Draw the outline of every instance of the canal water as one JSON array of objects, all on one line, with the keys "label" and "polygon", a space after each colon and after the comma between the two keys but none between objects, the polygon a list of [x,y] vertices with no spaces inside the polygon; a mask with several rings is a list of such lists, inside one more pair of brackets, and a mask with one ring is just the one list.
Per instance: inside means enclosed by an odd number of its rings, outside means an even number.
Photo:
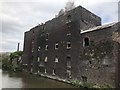
[{"label": "canal water", "polygon": [[30,74],[26,73],[20,73],[22,72],[16,73],[11,72],[13,73],[11,73],[6,71],[2,71],[1,69],[0,74],[1,76],[2,74],[2,88],[74,88],[74,87],[68,84],[60,82],[54,80],[48,79],[38,76],[34,76]]}]

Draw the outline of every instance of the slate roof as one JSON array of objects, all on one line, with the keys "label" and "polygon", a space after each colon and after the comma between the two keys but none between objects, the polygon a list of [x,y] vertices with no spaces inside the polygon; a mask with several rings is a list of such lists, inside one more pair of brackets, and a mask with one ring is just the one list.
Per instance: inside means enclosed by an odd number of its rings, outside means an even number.
[{"label": "slate roof", "polygon": [[118,23],[115,22],[113,23],[103,25],[90,28],[86,30],[81,30],[80,34],[81,32],[81,34],[94,31],[106,28],[110,27]]}]

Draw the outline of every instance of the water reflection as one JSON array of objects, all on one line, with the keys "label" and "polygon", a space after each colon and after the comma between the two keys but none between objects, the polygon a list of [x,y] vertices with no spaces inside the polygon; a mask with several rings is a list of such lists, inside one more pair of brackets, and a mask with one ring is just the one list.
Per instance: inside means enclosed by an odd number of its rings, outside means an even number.
[{"label": "water reflection", "polygon": [[32,75],[25,73],[12,73],[8,72],[10,73],[6,72],[1,72],[0,73],[2,73],[2,87],[5,88],[74,88],[74,87],[68,84],[67,84],[60,82],[49,79],[46,79],[42,77],[35,77]]}]

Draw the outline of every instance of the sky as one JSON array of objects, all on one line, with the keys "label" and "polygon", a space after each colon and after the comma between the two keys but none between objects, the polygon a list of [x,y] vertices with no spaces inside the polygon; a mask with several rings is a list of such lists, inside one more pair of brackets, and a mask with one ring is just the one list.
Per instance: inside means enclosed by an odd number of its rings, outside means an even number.
[{"label": "sky", "polygon": [[[28,31],[33,27],[41,23],[43,23],[55,17],[55,15],[57,15],[60,10],[60,9],[64,8],[67,2],[71,0],[68,0],[1,0],[0,3],[0,52],[12,52],[16,51],[18,41],[20,44],[20,50],[23,50],[24,38],[24,32]],[[73,1],[74,1],[76,6],[78,6],[80,5],[92,12],[101,17],[102,19],[102,24],[104,24],[118,21],[118,1],[120,0],[72,0]]]}]

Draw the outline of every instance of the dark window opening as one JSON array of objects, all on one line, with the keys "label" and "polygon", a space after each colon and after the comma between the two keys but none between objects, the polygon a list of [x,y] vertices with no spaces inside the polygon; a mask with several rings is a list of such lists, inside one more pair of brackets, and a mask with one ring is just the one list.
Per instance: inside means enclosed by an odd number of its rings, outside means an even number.
[{"label": "dark window opening", "polygon": [[43,25],[43,30],[45,30],[45,27]]},{"label": "dark window opening", "polygon": [[68,15],[67,18],[69,21],[71,19],[71,15]]},{"label": "dark window opening", "polygon": [[70,54],[69,56],[68,54],[67,59],[70,60],[71,58]]},{"label": "dark window opening", "polygon": [[58,48],[58,44],[57,43],[56,48]]},{"label": "dark window opening", "polygon": [[34,34],[34,29],[33,32]]},{"label": "dark window opening", "polygon": [[71,47],[71,44],[68,44],[68,47]]},{"label": "dark window opening", "polygon": [[46,36],[46,40],[48,40],[49,34],[47,32]]},{"label": "dark window opening", "polygon": [[67,18],[67,23],[71,22],[71,15],[68,15]]},{"label": "dark window opening", "polygon": [[57,42],[55,45],[55,49],[58,49],[59,47]]},{"label": "dark window opening", "polygon": [[92,64],[92,61],[89,61],[90,64]]},{"label": "dark window opening", "polygon": [[86,76],[82,76],[82,80],[83,82],[87,82],[87,77]]},{"label": "dark window opening", "polygon": [[43,31],[44,29],[45,31],[45,25],[42,23],[41,23]]},{"label": "dark window opening", "polygon": [[85,37],[87,38],[84,38],[84,46],[89,46],[90,42],[89,43],[89,38]]}]

